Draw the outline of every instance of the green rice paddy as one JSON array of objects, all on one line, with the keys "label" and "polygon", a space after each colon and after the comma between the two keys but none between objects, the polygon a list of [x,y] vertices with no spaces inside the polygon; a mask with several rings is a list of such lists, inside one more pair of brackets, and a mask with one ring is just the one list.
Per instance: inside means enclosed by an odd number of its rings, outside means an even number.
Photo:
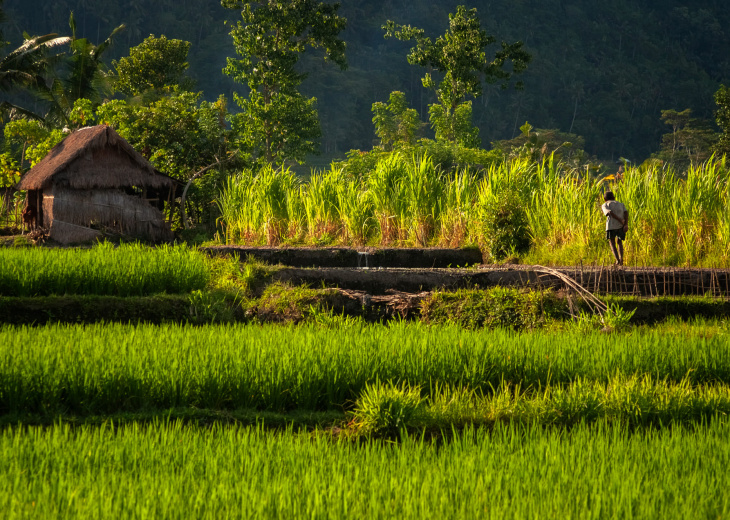
[{"label": "green rice paddy", "polygon": [[636,432],[614,425],[579,426],[567,431],[508,425],[489,430],[465,430],[444,444],[409,436],[397,444],[372,440],[360,443],[289,430],[274,432],[257,427],[183,425],[177,421],[148,424],[73,428],[62,425],[45,428],[7,428],[0,433],[0,507],[4,518],[337,518],[562,518],[725,518],[730,512],[730,494],[726,471],[730,462],[730,427],[726,424]]},{"label": "green rice paddy", "polygon": [[730,342],[724,332],[707,338],[700,329],[686,336],[641,329],[629,334],[550,332],[469,331],[456,327],[432,327],[420,324],[366,325],[356,323],[337,329],[303,326],[212,325],[203,327],[102,324],[84,326],[0,327],[0,413],[69,414],[82,415],[180,407],[229,410],[242,409],[282,412],[297,410],[346,410],[352,407],[367,385],[377,382],[418,386],[423,397],[436,397],[445,388],[466,390],[486,397],[498,395],[498,389],[519,388],[519,398],[534,399],[549,389],[593,385],[593,393],[618,381],[623,385],[674,386],[693,390],[724,387],[730,383]]},{"label": "green rice paddy", "polygon": [[[670,322],[660,327],[632,327],[627,332],[610,334],[575,326],[543,331],[471,330],[456,326],[394,321],[381,326],[330,315],[304,325],[52,324],[41,326],[0,326],[0,510],[3,518],[482,518],[725,518],[730,512],[727,469],[730,458],[730,329],[725,321]],[[185,249],[100,246],[87,250],[0,249],[0,296],[196,294],[213,285],[210,263],[201,255]]]},{"label": "green rice paddy", "polygon": [[185,247],[164,246],[157,248],[151,248],[136,244],[115,246],[107,242],[88,249],[12,248],[0,248],[0,296],[41,296],[48,295],[81,294],[124,296],[137,296],[161,293],[184,293],[205,288],[210,276],[204,255]]}]

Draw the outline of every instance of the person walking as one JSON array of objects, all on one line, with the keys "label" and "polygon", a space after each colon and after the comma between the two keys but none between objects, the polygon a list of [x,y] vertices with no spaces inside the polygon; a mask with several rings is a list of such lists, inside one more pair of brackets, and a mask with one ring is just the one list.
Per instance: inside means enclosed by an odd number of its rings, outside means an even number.
[{"label": "person walking", "polygon": [[[602,212],[606,217],[606,238],[609,242],[613,254],[616,261],[615,265],[623,265],[624,253],[623,242],[625,238],[628,227],[629,214],[624,204],[616,201],[613,192],[607,191],[604,195],[604,203],[601,207]],[[616,243],[618,238],[618,244]]]}]

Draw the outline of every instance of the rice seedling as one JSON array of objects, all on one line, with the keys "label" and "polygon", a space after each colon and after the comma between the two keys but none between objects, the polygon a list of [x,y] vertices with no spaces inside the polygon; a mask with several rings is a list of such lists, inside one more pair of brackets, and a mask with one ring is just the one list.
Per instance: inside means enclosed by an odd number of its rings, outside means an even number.
[{"label": "rice seedling", "polygon": [[126,296],[136,296],[160,293],[183,293],[203,289],[208,282],[210,276],[206,260],[202,254],[182,246],[164,246],[157,248],[150,248],[137,244],[124,244],[117,247],[109,243],[98,245],[90,249],[60,249],[32,248],[20,250],[7,248],[0,248],[0,296],[32,296],[74,294],[84,294]]},{"label": "rice seedling", "polygon": [[472,331],[450,326],[440,327],[406,323],[383,326],[354,322],[340,328],[305,325],[300,327],[221,325],[190,328],[177,325],[113,325],[18,327],[0,327],[0,413],[87,414],[184,407],[215,409],[250,409],[274,411],[340,409],[352,406],[369,383],[391,381],[422,388],[423,395],[435,395],[437,387],[464,388],[488,395],[505,383],[533,390],[583,380],[607,384],[618,375],[678,383],[685,381],[692,385],[730,384],[730,344],[722,333],[709,338],[701,326],[694,333],[666,334],[638,328],[627,335],[577,331],[516,333],[502,330]]},{"label": "rice seedling", "polygon": [[[623,424],[631,427],[671,425],[708,422],[725,416],[730,410],[730,387],[723,385],[711,385],[693,386],[685,380],[678,383],[647,377],[617,375],[604,382],[578,379],[569,384],[549,385],[538,390],[504,383],[487,394],[461,387],[442,386],[434,389],[434,393],[424,397],[419,414],[404,425],[413,428],[444,428],[480,425],[492,426],[501,422],[513,422],[551,426],[570,426],[580,423],[586,424],[601,421]],[[353,414],[357,420],[359,408]]]},{"label": "rice seedling", "polygon": [[422,438],[405,438],[399,443],[369,441],[358,443],[290,430],[271,432],[260,427],[198,426],[165,421],[154,424],[133,424],[74,428],[61,424],[45,428],[10,427],[0,432],[0,506],[4,518],[120,518],[135,517],[212,519],[229,516],[248,518],[530,518],[725,518],[730,512],[730,491],[724,478],[730,459],[730,426],[724,421],[696,427],[632,432],[626,427],[601,423],[560,431],[520,425],[498,425],[493,429],[468,429],[439,444]]}]

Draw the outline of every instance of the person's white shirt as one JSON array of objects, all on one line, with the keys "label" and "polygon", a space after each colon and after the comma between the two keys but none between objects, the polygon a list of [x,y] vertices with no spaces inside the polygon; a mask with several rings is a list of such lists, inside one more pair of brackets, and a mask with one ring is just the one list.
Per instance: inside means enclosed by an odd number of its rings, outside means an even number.
[{"label": "person's white shirt", "polygon": [[615,200],[611,200],[605,202],[601,207],[603,214],[607,216],[606,226],[606,230],[622,229],[623,224],[608,214],[611,212],[623,221],[625,221],[626,211],[624,204]]}]

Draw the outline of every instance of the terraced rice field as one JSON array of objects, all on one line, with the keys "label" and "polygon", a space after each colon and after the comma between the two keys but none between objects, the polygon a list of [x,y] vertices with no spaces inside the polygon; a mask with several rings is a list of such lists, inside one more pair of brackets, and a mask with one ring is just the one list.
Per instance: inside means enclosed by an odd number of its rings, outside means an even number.
[{"label": "terraced rice field", "polygon": [[[730,329],[726,321],[669,322],[659,327],[634,327],[623,333],[607,333],[578,326],[543,331],[469,330],[453,325],[430,325],[396,320],[381,326],[342,316],[323,315],[303,325],[203,325],[120,323],[30,326],[0,325],[0,510],[3,518],[221,518],[425,518],[551,518],[723,518],[730,513],[730,489],[726,470],[730,457]],[[204,256],[182,249],[145,250],[129,246],[68,253],[3,252],[0,294],[13,290],[30,297],[42,294],[108,294],[122,297],[163,292],[203,295],[212,274]]]}]

